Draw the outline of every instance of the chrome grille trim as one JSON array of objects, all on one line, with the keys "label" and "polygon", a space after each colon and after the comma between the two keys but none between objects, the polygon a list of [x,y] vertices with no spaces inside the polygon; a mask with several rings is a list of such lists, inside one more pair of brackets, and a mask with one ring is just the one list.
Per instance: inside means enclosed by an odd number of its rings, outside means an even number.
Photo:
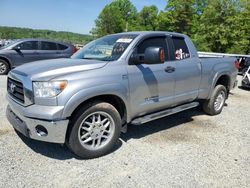
[{"label": "chrome grille trim", "polygon": [[[19,104],[23,106],[28,106],[34,104],[33,88],[32,83],[32,79],[27,75],[21,74],[14,69],[15,70],[10,71],[8,75],[8,79],[7,83],[10,80],[15,84],[17,85],[15,89],[15,95],[17,96],[13,96],[10,91],[10,86],[8,86],[9,83],[7,84],[8,96],[12,99]],[[22,97],[23,95],[23,99]]]},{"label": "chrome grille trim", "polygon": [[24,97],[23,84],[20,82],[16,80],[9,78],[8,77],[7,84],[7,90],[9,95],[13,98],[19,102],[23,104],[25,103]]}]

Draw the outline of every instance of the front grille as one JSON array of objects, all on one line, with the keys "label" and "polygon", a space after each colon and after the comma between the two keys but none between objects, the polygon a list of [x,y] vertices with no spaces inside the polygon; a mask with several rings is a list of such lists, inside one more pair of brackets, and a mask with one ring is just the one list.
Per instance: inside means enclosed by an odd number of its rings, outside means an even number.
[{"label": "front grille", "polygon": [[10,96],[16,100],[21,103],[24,103],[24,97],[23,84],[21,82],[14,80],[10,78],[8,78],[7,85],[7,90]]}]

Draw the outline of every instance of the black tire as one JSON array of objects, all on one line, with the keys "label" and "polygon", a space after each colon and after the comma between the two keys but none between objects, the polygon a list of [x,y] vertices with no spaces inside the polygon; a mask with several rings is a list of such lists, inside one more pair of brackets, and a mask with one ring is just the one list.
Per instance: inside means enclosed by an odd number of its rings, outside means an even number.
[{"label": "black tire", "polygon": [[[104,155],[107,154],[112,151],[112,150],[116,144],[120,136],[121,128],[121,118],[119,113],[116,109],[115,107],[108,103],[104,102],[93,102],[95,103],[90,103],[88,104],[76,113],[72,119],[70,124],[70,128],[67,140],[67,145],[70,150],[78,156],[82,158],[87,159],[99,157]],[[87,121],[87,119],[92,117],[92,121],[93,119],[92,114],[98,113],[102,113],[100,112],[107,114],[109,119],[114,125],[112,129],[112,133],[109,138],[105,139],[99,139],[101,140],[105,140],[102,142],[106,142],[105,145],[100,148],[95,150],[87,148],[93,146],[87,146],[83,144],[80,140],[81,135],[81,131],[85,131],[86,130],[82,130],[82,122]],[[90,138],[94,141],[90,141],[96,144],[96,141],[101,137],[92,139],[92,133],[97,134],[92,132],[94,132],[94,128],[90,126],[91,131],[87,131],[84,133],[89,133],[88,139],[89,138]],[[100,133],[100,134],[104,135],[104,133]],[[101,127],[101,125],[98,126]]]},{"label": "black tire", "polygon": [[[203,104],[203,108],[204,112],[210,115],[215,115],[220,114],[224,106],[225,102],[225,101],[227,98],[227,91],[225,87],[226,86],[221,85],[217,85],[214,89],[213,91],[210,99],[205,101]],[[215,106],[215,104],[216,100],[220,94],[223,96],[223,102],[219,104],[221,104],[217,109]]]},{"label": "black tire", "polygon": [[0,59],[0,75],[5,75],[9,72],[10,68],[8,62],[4,61],[5,60]]},{"label": "black tire", "polygon": [[247,68],[243,68],[242,71],[242,72],[243,77],[248,69],[248,66]]}]

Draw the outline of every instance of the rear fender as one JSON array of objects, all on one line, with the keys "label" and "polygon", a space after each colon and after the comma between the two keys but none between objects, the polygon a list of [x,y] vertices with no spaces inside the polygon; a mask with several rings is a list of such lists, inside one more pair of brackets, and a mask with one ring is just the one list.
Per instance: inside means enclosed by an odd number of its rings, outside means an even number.
[{"label": "rear fender", "polygon": [[228,76],[230,85],[229,86],[231,85],[231,79],[230,75],[231,73],[227,71],[225,71],[223,72],[218,73],[218,71],[214,76],[211,83],[212,83],[210,88],[208,97],[210,100],[213,91],[218,81],[221,77],[222,76]]}]

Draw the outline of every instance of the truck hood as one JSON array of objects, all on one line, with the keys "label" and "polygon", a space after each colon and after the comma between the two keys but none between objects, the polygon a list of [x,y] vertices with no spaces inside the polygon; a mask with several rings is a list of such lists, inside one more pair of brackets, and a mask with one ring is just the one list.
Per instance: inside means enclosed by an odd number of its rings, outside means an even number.
[{"label": "truck hood", "polygon": [[73,73],[101,68],[107,64],[107,62],[95,60],[77,59],[64,58],[60,59],[53,59],[47,60],[37,61],[20,66],[11,71],[14,73],[29,77],[33,80],[42,81],[46,81],[54,78],[60,76]]}]

